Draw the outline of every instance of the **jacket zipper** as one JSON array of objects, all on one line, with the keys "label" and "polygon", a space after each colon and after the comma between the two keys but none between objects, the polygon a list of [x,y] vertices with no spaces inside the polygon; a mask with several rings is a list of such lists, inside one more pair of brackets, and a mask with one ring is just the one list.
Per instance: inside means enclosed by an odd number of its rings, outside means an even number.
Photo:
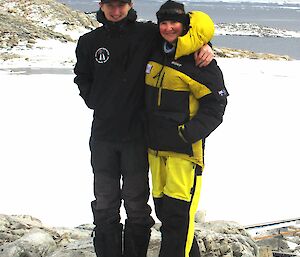
[{"label": "jacket zipper", "polygon": [[158,94],[157,106],[159,107],[161,103],[161,95],[162,89],[160,86]]},{"label": "jacket zipper", "polygon": [[[155,86],[159,88],[158,95],[157,104],[158,108],[161,104],[162,92],[162,84],[164,79],[165,73],[164,71],[163,73],[164,68],[166,65],[166,60],[167,62],[166,55],[164,55],[163,58],[163,63],[161,68],[157,75],[154,76],[153,78],[154,78],[158,77],[156,83],[156,85]],[[162,72],[163,72],[162,78],[160,79]]]},{"label": "jacket zipper", "polygon": [[[158,102],[157,100],[158,108],[161,104],[162,90],[162,85],[165,74],[164,72],[163,75],[160,81],[160,83],[158,87],[159,87],[158,98]],[[158,82],[160,78],[159,76],[158,80]]]}]

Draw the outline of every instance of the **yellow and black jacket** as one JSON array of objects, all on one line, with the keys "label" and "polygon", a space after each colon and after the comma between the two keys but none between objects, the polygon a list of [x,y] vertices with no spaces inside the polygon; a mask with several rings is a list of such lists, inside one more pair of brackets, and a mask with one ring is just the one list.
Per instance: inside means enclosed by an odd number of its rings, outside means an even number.
[{"label": "yellow and black jacket", "polygon": [[201,68],[195,66],[194,57],[192,53],[198,49],[212,38],[214,30],[212,22],[208,16],[201,12],[193,12],[189,14],[190,16],[190,28],[187,34],[178,39],[176,51],[172,54],[166,54],[162,49],[163,40],[152,54],[146,69],[146,103],[148,123],[148,128],[149,152],[161,156],[177,156],[191,161],[203,167],[203,157],[204,141],[207,136],[221,124],[227,101],[228,94],[225,87],[222,72],[214,59],[208,66]]}]

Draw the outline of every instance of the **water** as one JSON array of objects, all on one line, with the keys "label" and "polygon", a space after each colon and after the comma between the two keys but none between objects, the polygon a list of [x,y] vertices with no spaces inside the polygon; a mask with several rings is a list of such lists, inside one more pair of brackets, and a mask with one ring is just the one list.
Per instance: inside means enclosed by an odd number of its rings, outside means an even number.
[{"label": "water", "polygon": [[[183,1],[187,11],[192,10],[200,10],[208,13],[215,23],[251,23],[278,29],[300,32],[300,2],[287,4],[269,3],[254,3],[246,2],[242,3],[232,2],[217,2]],[[257,52],[264,52],[284,55],[288,55],[296,59],[300,59],[300,38],[265,37],[245,36],[234,36],[230,35],[220,36],[216,35],[212,41],[213,44],[220,47],[228,47],[241,49],[245,49]],[[164,0],[134,0],[134,7],[137,11],[140,19],[156,21],[155,14]],[[98,7],[98,1],[82,0],[59,0],[69,5],[73,8],[87,12],[97,11]]]}]

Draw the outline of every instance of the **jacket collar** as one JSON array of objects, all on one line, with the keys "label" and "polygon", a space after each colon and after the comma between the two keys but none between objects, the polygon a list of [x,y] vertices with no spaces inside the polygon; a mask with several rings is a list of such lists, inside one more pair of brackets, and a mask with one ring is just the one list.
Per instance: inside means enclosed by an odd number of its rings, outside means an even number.
[{"label": "jacket collar", "polygon": [[112,22],[106,19],[106,18],[102,10],[100,8],[98,11],[96,15],[97,20],[98,22],[103,24],[105,28],[109,31],[117,31],[119,32],[125,30],[127,25],[134,23],[136,21],[137,17],[136,11],[132,8],[131,8],[128,13],[128,14],[125,18],[118,22]]}]

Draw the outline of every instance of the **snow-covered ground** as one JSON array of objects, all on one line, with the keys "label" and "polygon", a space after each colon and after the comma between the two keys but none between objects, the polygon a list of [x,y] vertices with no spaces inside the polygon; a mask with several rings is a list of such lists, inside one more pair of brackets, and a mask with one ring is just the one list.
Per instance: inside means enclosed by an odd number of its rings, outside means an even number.
[{"label": "snow-covered ground", "polygon": [[216,28],[215,35],[222,35],[243,36],[264,37],[286,38],[299,38],[300,36],[300,31],[293,31],[278,29],[251,23],[219,23],[215,25]]},{"label": "snow-covered ground", "polygon": [[224,73],[226,84],[230,93],[228,108],[222,125],[207,139],[206,156],[206,170],[204,176],[202,207],[206,209],[209,219],[227,219],[239,221],[243,224],[250,224],[281,219],[299,217],[300,209],[297,203],[300,166],[299,162],[298,151],[300,140],[299,132],[300,126],[298,97],[300,93],[298,70],[300,66],[300,61],[268,61],[229,59],[219,59],[219,63]]},{"label": "snow-covered ground", "polygon": [[[74,63],[74,44],[43,49],[36,48],[25,54],[30,61],[23,59],[16,62],[0,62],[0,115],[1,119],[0,134],[0,192],[1,198],[0,213],[9,214],[29,214],[41,219],[45,224],[59,226],[72,226],[93,222],[89,202],[93,200],[92,181],[92,172],[89,162],[90,158],[88,144],[92,114],[78,95],[78,90],[73,81],[72,67]],[[245,225],[300,216],[299,195],[299,180],[300,176],[299,151],[300,140],[299,99],[300,92],[299,79],[300,61],[271,61],[240,59],[217,59],[223,71],[227,87],[230,94],[229,101],[223,124],[206,140],[206,166],[204,174],[200,208],[206,211],[206,220],[233,220]]]}]

